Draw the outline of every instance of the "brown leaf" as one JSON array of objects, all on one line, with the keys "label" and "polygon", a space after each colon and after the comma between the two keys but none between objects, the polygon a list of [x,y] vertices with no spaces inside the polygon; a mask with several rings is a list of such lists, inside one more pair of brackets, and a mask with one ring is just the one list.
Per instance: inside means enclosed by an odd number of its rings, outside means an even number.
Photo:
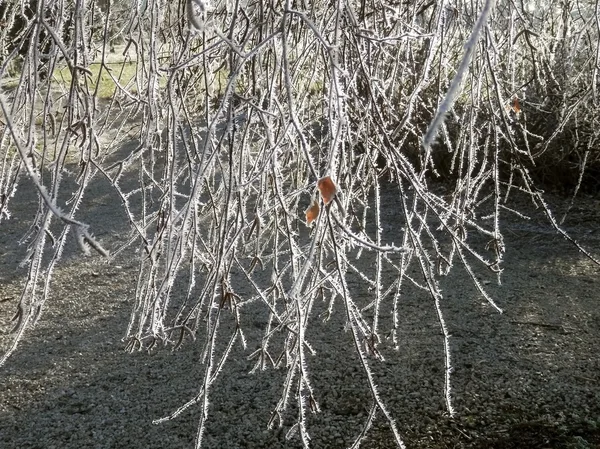
[{"label": "brown leaf", "polygon": [[329,175],[318,180],[317,187],[323,199],[325,205],[327,205],[332,201],[335,196],[337,192],[337,188],[335,184]]},{"label": "brown leaf", "polygon": [[514,113],[518,115],[521,111],[521,109],[518,97],[516,95],[513,99],[512,106]]},{"label": "brown leaf", "polygon": [[318,217],[320,209],[319,206],[318,202],[315,198],[312,203],[306,210],[305,212],[307,225],[309,225]]}]

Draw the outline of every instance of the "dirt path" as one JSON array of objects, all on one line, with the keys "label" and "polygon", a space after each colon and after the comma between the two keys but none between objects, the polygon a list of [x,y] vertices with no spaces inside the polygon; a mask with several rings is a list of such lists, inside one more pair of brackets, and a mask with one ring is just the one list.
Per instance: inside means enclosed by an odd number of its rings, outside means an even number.
[{"label": "dirt path", "polygon": [[[600,448],[600,346],[599,269],[567,242],[549,231],[542,222],[525,225],[509,223],[506,233],[507,251],[503,286],[497,286],[481,277],[506,313],[498,316],[481,298],[460,269],[444,281],[446,319],[450,330],[454,368],[452,379],[457,417],[447,418],[443,401],[443,347],[431,303],[407,295],[402,302],[401,347],[398,352],[389,351],[388,361],[376,368],[377,380],[408,446],[416,448],[508,448],[527,447]],[[138,449],[192,447],[199,413],[196,409],[162,425],[152,425],[151,420],[164,416],[195,394],[201,368],[198,362],[201,342],[187,345],[181,351],[125,354],[120,338],[125,332],[134,293],[137,265],[133,258],[122,256],[108,264],[96,257],[82,258],[72,245],[54,276],[52,297],[41,320],[5,367],[0,368],[0,448],[121,448]],[[253,349],[239,351],[221,385],[223,397],[231,398],[214,403],[214,418],[209,425],[206,447],[297,447],[297,440],[286,442],[281,431],[265,431],[268,416],[281,385],[281,372],[255,376],[247,375],[253,364],[245,358]],[[344,448],[357,433],[366,415],[360,385],[360,376],[333,356],[310,361],[323,411],[313,422],[313,447]],[[26,270],[17,266],[26,248],[17,244],[38,204],[33,193],[22,188],[14,199],[15,219],[3,223],[0,234],[0,325],[7,330]],[[91,198],[81,207],[82,219],[92,223],[94,234],[110,249],[125,238],[126,221],[108,184],[97,180]],[[600,209],[596,200],[586,199],[573,211],[565,226],[597,255],[600,249]],[[315,333],[325,354],[345,353],[344,343],[331,335],[332,327],[316,326]],[[377,421],[363,448],[394,448],[383,422]],[[243,421],[248,414],[259,414],[261,427]],[[347,424],[348,434],[331,430],[337,423]],[[0,335],[0,344],[7,344],[7,335]]]}]

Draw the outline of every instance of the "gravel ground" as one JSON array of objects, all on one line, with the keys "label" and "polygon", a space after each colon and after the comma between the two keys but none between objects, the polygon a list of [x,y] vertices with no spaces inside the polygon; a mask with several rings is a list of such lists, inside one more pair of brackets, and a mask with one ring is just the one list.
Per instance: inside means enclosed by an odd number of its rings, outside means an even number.
[{"label": "gravel ground", "polygon": [[[401,304],[400,350],[382,349],[387,361],[373,366],[376,380],[408,448],[600,448],[600,348],[599,269],[563,239],[553,234],[541,221],[524,225],[509,222],[505,235],[507,248],[503,286],[485,285],[506,313],[498,315],[483,301],[460,268],[443,281],[445,317],[452,336],[454,419],[447,416],[443,399],[444,367],[442,339],[431,300],[420,294],[405,294]],[[52,297],[41,320],[0,372],[0,448],[122,448],[137,449],[193,447],[199,415],[193,407],[172,421],[154,426],[151,420],[165,416],[195,394],[201,374],[200,355],[202,338],[176,351],[126,354],[122,340],[133,303],[137,265],[133,258],[121,257],[108,264],[96,257],[84,258],[68,247],[65,259],[54,276]],[[267,430],[267,421],[280,393],[285,372],[271,369],[251,376],[252,362],[246,359],[263,328],[265,316],[250,311],[244,315],[249,348],[236,347],[213,394],[212,413],[205,440],[207,448],[300,448],[298,439],[285,440],[287,428]],[[351,349],[350,336],[343,331],[343,317],[340,309],[328,324],[317,320],[308,334],[318,354],[308,361],[322,413],[309,417],[314,448],[346,448],[365,424],[370,396]],[[8,330],[25,271],[17,267],[26,249],[16,244],[38,204],[31,193],[22,188],[13,202],[15,219],[1,224],[0,241],[0,326]],[[124,238],[126,224],[107,185],[98,180],[89,201],[81,207],[96,236],[111,249]],[[597,255],[600,249],[600,202],[589,198],[580,202],[565,226]],[[363,446],[367,448],[395,448],[385,421],[378,419]],[[393,225],[395,206],[384,198],[389,226]],[[9,340],[2,333],[0,346]]]}]

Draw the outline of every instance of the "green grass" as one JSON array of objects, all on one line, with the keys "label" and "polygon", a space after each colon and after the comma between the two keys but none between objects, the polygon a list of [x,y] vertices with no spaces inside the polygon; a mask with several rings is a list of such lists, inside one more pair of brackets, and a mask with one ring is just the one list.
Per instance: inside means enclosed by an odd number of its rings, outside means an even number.
[{"label": "green grass", "polygon": [[[104,67],[99,63],[93,63],[87,68],[90,73],[81,72],[80,83],[84,83],[84,76],[86,79],[91,93],[97,88],[97,97],[100,99],[109,99],[113,97],[117,86],[113,78],[124,88],[133,94],[139,93],[135,84],[135,79],[137,68],[137,64],[134,60],[133,62],[126,62],[106,63]],[[53,75],[55,81],[66,88],[69,87],[72,81],[72,74],[70,68],[66,66],[56,69]],[[159,86],[162,87],[166,86],[166,77],[162,76],[159,80]],[[108,74],[107,67],[112,75]]]},{"label": "green grass", "polygon": [[[101,99],[109,99],[113,96],[116,89],[116,84],[106,70],[107,66],[120,85],[132,93],[137,93],[137,87],[134,83],[137,69],[137,64],[134,60],[133,62],[124,62],[106,63],[103,69],[101,63],[93,63],[88,67],[89,73],[81,72],[80,82],[83,86],[85,75],[91,93],[93,93],[98,83],[97,97]],[[63,64],[54,70],[52,83],[57,87],[64,89],[68,89],[72,81],[72,72],[66,64]],[[15,89],[18,85],[19,81],[19,76],[3,78],[1,84],[2,88],[9,90]],[[166,85],[166,78],[162,76],[158,84],[162,87]]]}]

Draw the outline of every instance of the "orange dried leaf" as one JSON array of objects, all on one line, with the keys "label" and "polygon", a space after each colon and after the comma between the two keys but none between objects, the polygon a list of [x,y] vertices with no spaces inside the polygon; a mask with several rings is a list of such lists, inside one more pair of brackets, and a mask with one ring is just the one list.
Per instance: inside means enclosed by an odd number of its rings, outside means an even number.
[{"label": "orange dried leaf", "polygon": [[307,225],[309,225],[318,217],[319,213],[320,210],[319,205],[317,200],[313,200],[312,204],[307,208],[305,212]]},{"label": "orange dried leaf", "polygon": [[521,109],[518,97],[515,96],[513,99],[512,108],[515,113],[516,114],[518,115],[521,111]]},{"label": "orange dried leaf", "polygon": [[332,201],[335,196],[337,192],[337,188],[335,184],[329,175],[318,180],[317,187],[323,199],[325,205],[327,205]]}]

